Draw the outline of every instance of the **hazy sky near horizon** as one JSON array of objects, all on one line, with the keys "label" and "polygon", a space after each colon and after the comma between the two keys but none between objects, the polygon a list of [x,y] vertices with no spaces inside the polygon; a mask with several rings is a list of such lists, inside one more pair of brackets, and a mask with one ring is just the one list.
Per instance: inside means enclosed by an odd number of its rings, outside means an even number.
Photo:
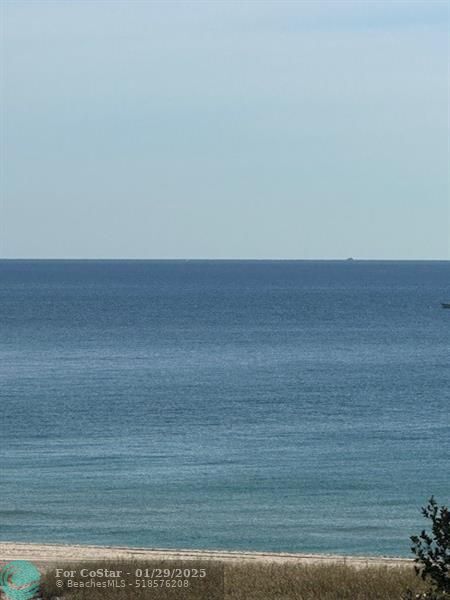
[{"label": "hazy sky near horizon", "polygon": [[2,257],[195,258],[449,258],[448,109],[448,2],[432,0],[228,1],[63,0],[3,1],[4,123],[0,253]]}]

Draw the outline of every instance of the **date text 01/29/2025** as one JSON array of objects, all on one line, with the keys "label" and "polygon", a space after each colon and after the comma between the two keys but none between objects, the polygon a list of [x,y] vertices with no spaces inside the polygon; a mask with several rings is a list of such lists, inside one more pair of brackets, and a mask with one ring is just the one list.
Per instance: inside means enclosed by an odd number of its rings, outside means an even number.
[{"label": "date text 01/29/2025", "polygon": [[[148,578],[152,579],[165,578],[203,578],[207,576],[206,569],[186,568],[160,569],[162,568],[137,568],[133,574],[136,578]],[[125,575],[132,575],[132,572],[125,572],[121,570],[113,570],[105,568],[100,568],[93,570],[83,568],[78,572],[74,570],[55,569],[55,577],[72,578],[78,576],[82,578],[119,578]]]}]

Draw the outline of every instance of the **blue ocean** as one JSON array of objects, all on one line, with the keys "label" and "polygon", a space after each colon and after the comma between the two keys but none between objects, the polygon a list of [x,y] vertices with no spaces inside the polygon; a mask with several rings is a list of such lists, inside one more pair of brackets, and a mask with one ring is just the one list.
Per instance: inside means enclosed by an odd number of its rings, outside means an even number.
[{"label": "blue ocean", "polygon": [[441,302],[450,301],[450,262],[302,261],[0,261],[0,487],[0,540],[81,543],[147,547],[286,551],[409,556],[409,536],[425,526],[419,509],[433,493],[443,505],[450,501],[450,310],[441,309]]}]

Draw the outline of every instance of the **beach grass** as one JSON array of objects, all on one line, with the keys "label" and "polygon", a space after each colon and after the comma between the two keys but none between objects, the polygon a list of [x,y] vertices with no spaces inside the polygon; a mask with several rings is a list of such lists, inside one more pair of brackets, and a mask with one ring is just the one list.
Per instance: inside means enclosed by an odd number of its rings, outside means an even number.
[{"label": "beach grass", "polygon": [[235,566],[226,575],[226,600],[261,600],[265,599],[312,600],[400,600],[409,588],[416,593],[424,590],[424,585],[416,576],[412,567],[399,567],[371,566],[359,568],[350,565],[334,564],[306,565],[278,564],[264,565],[263,564]]},{"label": "beach grass", "polygon": [[[143,562],[134,561],[108,561],[61,565],[62,570],[75,572],[74,581],[83,583],[97,581],[96,587],[69,587],[68,578],[56,576],[54,567],[47,570],[42,580],[42,599],[47,600],[57,599],[66,600],[128,600],[143,598],[165,600],[401,600],[409,588],[415,594],[425,591],[425,585],[414,573],[412,566],[376,566],[358,567],[340,564],[301,564],[266,562],[222,563],[216,560],[186,561],[177,564],[172,561],[149,561]],[[189,580],[189,586],[166,586],[164,577],[156,577],[160,570],[168,569],[172,572],[167,580],[172,581],[180,578],[172,577],[174,567],[189,571],[205,569],[206,576]],[[123,577],[113,578],[106,576],[80,577],[81,569],[96,571],[99,567],[113,571],[123,571]],[[159,582],[157,587],[136,587],[136,580],[143,581],[143,577],[136,577],[136,573],[146,572]],[[100,587],[112,579],[124,587]],[[58,588],[57,581],[63,581],[63,586]]]}]

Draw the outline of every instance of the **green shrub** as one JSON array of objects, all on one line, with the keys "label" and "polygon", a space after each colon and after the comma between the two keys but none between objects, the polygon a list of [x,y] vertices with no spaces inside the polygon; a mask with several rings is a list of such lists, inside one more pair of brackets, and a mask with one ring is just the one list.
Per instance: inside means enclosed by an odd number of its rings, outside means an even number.
[{"label": "green shrub", "polygon": [[423,516],[431,521],[431,532],[427,533],[424,529],[419,535],[411,536],[412,545],[411,550],[415,554],[416,574],[432,585],[428,595],[421,597],[433,600],[439,600],[443,598],[450,598],[450,510],[445,506],[439,506],[433,496],[422,510]]}]

